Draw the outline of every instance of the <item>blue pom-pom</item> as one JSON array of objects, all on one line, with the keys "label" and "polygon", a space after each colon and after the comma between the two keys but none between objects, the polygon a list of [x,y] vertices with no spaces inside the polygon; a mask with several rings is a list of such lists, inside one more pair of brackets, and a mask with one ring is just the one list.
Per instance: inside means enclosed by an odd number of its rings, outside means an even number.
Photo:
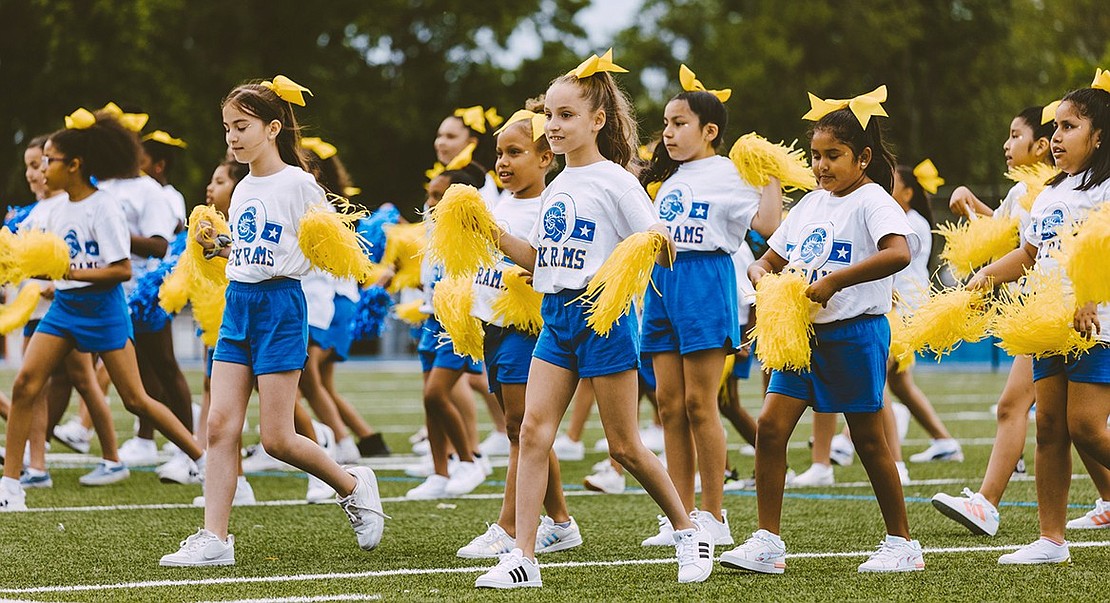
[{"label": "blue pom-pom", "polygon": [[184,230],[177,234],[174,239],[170,242],[164,261],[174,261],[184,252],[188,237],[188,230]]},{"label": "blue pom-pom", "polygon": [[364,251],[371,261],[376,263],[380,262],[385,250],[386,240],[383,225],[399,223],[400,211],[391,204],[384,204],[369,217],[358,220],[357,229],[358,233],[370,244],[369,248],[363,245]]},{"label": "blue pom-pom", "polygon": [[30,214],[33,208],[37,205],[37,201],[25,206],[8,206],[6,216],[3,225],[7,227],[12,233],[18,233],[20,226]]},{"label": "blue pom-pom", "polygon": [[351,323],[351,330],[354,340],[360,340],[376,338],[381,336],[389,310],[393,303],[391,296],[382,286],[372,286],[361,291],[360,299],[356,306],[355,313]]},{"label": "blue pom-pom", "polygon": [[164,329],[171,317],[159,305],[159,290],[165,278],[172,270],[176,264],[176,257],[161,262],[158,267],[142,276],[136,282],[136,286],[128,300],[128,307],[137,328],[143,332],[155,332]]}]

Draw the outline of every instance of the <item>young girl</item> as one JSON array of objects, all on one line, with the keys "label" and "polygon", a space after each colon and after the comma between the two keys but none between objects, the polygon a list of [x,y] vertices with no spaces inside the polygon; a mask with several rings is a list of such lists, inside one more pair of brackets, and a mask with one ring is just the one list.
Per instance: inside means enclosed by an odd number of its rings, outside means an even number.
[{"label": "young girl", "polygon": [[[497,522],[456,553],[461,558],[487,558],[509,553],[515,548],[517,467],[519,451],[519,430],[524,413],[525,393],[529,363],[538,338],[509,325],[494,315],[492,304],[504,291],[503,271],[514,265],[504,257],[494,268],[480,270],[475,278],[473,315],[485,323],[485,358],[490,388],[504,408],[510,447],[505,493]],[[526,236],[536,224],[540,207],[540,195],[545,187],[545,176],[553,168],[554,157],[540,126],[534,124],[535,112],[526,110],[516,113],[497,137],[495,170],[499,179],[512,196],[499,203],[492,212],[500,227],[513,236]],[[548,476],[544,501],[549,516],[542,518],[537,537],[537,553],[562,551],[578,546],[583,542],[577,524],[569,514],[563,494],[558,460],[552,450],[548,457]]]},{"label": "young girl", "polygon": [[121,286],[131,275],[126,218],[120,205],[109,193],[100,191],[91,182],[126,176],[134,170],[138,160],[138,139],[112,117],[101,112],[52,135],[45,145],[42,159],[46,187],[67,192],[67,205],[48,215],[48,230],[64,239],[70,250],[70,268],[64,279],[55,281],[55,299],[28,344],[23,365],[14,383],[12,408],[7,437],[4,476],[0,481],[0,510],[26,509],[24,494],[18,483],[23,449],[28,437],[30,418],[48,378],[74,348],[82,352],[99,353],[128,411],[147,418],[194,462],[193,471],[204,465],[203,453],[186,428],[165,407],[148,396],[142,386],[131,341],[131,325]]},{"label": "young girl", "polygon": [[[298,244],[298,225],[307,208],[324,201],[324,192],[306,171],[299,150],[299,133],[291,103],[303,104],[299,86],[280,75],[274,83],[245,84],[233,89],[221,104],[226,139],[236,160],[250,165],[250,173],[235,187],[230,206],[231,245],[218,251],[227,258],[227,304],[214,354],[211,409],[208,419],[208,449],[215,462],[209,465],[205,478],[205,527],[183,541],[179,551],[161,557],[162,566],[234,565],[234,537],[228,534],[229,515],[236,486],[240,438],[246,407],[255,383],[259,391],[261,440],[272,455],[326,481],[338,493],[337,502],[347,515],[363,550],[373,550],[381,540],[384,518],[374,472],[368,467],[341,468],[313,441],[294,432],[294,414],[298,381],[307,357],[306,305],[299,280],[311,267]],[[217,249],[210,227],[196,238],[207,249]]]},{"label": "young girl", "polygon": [[619,241],[635,233],[651,230],[665,234],[665,226],[657,222],[644,189],[625,168],[635,154],[636,127],[629,101],[608,71],[625,71],[612,63],[610,52],[604,58],[592,57],[571,73],[555,79],[545,94],[546,134],[553,153],[564,156],[567,166],[543,193],[539,220],[527,240],[503,232],[499,248],[517,265],[533,267],[533,287],[544,295],[542,310],[544,323],[530,366],[517,472],[516,548],[474,583],[479,587],[507,588],[543,586],[534,555],[539,511],[548,483],[549,454],[562,417],[581,378],[591,380],[612,457],[622,464],[644,487],[672,522],[681,582],[704,582],[712,570],[713,537],[691,520],[659,460],[640,441],[637,426],[637,399],[638,335],[634,317],[627,314],[614,324],[607,337],[598,336],[586,323],[585,308],[580,298],[587,284]]},{"label": "young girl", "polygon": [[[1036,480],[1041,538],[998,559],[1000,564],[1069,563],[1070,550],[1064,536],[1068,495],[1071,478],[1071,443],[1073,439],[1078,450],[1104,466],[1110,466],[1110,433],[1107,429],[1107,417],[1110,412],[1110,335],[1101,325],[1110,325],[1110,304],[1077,306],[1073,323],[1076,330],[1100,342],[1087,353],[1077,357],[1051,356],[1033,360],[1032,370],[1037,408]],[[979,271],[967,286],[985,288],[1001,283],[1016,281],[1035,264],[1040,272],[1050,274],[1061,267],[1052,252],[1060,247],[1060,234],[1070,225],[1083,221],[1087,212],[1110,200],[1110,146],[1105,139],[1110,130],[1110,91],[1088,87],[1067,94],[1056,112],[1056,128],[1051,141],[1051,151],[1061,172],[1034,201],[1021,247]]]},{"label": "young girl", "polygon": [[[938,492],[932,499],[933,506],[946,516],[962,524],[973,533],[993,536],[997,533],[1001,517],[998,508],[1016,465],[1021,462],[1026,438],[1029,412],[1035,400],[1031,356],[1021,355],[1013,358],[1006,384],[998,400],[996,437],[982,482],[977,493],[966,487],[960,497]],[[1043,118],[1043,107],[1033,106],[1022,110],[1011,122],[1009,135],[1003,146],[1007,167],[1012,168],[1043,163],[1052,164],[1051,141],[1055,128],[1053,118]],[[1029,212],[1019,202],[1027,193],[1027,186],[1019,181],[1010,189],[997,210],[993,210],[981,202],[965,187],[956,188],[949,205],[955,214],[971,218],[971,213],[999,219],[1019,218],[1019,233],[1024,233],[1030,222]],[[1103,501],[1110,501],[1110,471],[1080,451],[1080,456],[1100,495],[1092,510],[1083,516],[1068,522],[1067,528],[1091,528],[1110,527],[1110,506]]]},{"label": "young girl", "polygon": [[[848,108],[849,101],[827,101],[823,111],[815,100],[814,107],[805,118],[817,120],[811,135],[812,167],[821,189],[807,194],[788,215],[777,232],[768,239],[769,251],[748,269],[749,278],[757,286],[764,275],[792,266],[810,282],[805,296],[822,306],[816,314],[810,371],[774,371],[757,427],[756,478],[759,529],[742,545],[721,555],[722,566],[764,573],[784,573],[786,549],[780,534],[787,442],[801,415],[811,404],[816,412],[844,412],[877,498],[888,533],[875,554],[858,568],[862,572],[914,571],[924,568],[920,545],[910,538],[901,484],[886,440],[881,412],[890,333],[885,314],[891,310],[893,275],[909,264],[916,237],[903,212],[890,195],[895,162],[883,143],[875,112],[858,115]],[[884,116],[876,101],[885,99],[885,91],[880,99],[871,95],[851,100],[852,105],[869,104]]]},{"label": "young girl", "polygon": [[[731,256],[743,243],[749,227],[768,237],[777,229],[782,213],[781,185],[775,177],[761,190],[745,181],[730,160],[717,154],[727,126],[727,113],[722,101],[712,92],[694,90],[679,93],[666,104],[661,144],[657,145],[650,167],[640,174],[640,183],[662,182],[655,200],[658,220],[666,225],[679,251],[673,268],[655,267],[644,305],[642,352],[652,356],[669,474],[681,497],[686,512],[713,535],[718,546],[734,544],[722,505],[726,456],[725,435],[720,424],[717,395],[726,356],[741,347],[736,278]],[[653,543],[673,542],[672,527],[663,523]],[[701,476],[702,509],[695,506],[695,468]]]}]

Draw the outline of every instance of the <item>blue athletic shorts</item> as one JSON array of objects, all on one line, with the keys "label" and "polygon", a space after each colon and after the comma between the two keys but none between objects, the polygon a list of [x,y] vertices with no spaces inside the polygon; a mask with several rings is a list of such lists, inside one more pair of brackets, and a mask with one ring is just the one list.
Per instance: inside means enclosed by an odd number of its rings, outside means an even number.
[{"label": "blue athletic shorts", "polygon": [[734,363],[732,372],[732,376],[738,379],[749,379],[755,355],[755,344],[753,341],[750,347],[748,356],[742,359],[738,356],[734,356]]},{"label": "blue athletic shorts", "polygon": [[482,363],[475,361],[468,357],[456,354],[450,340],[445,338],[441,344],[439,336],[443,331],[442,326],[434,316],[429,316],[422,326],[422,334],[417,349],[421,362],[422,370],[425,374],[435,368],[478,374],[482,373]]},{"label": "blue athletic shorts", "polygon": [[537,358],[575,373],[581,378],[588,378],[614,374],[639,368],[639,329],[634,316],[625,315],[616,322],[607,336],[603,337],[594,332],[586,323],[585,309],[582,302],[576,300],[584,290],[565,290],[558,293],[544,295],[540,311],[544,322],[533,356]]},{"label": "blue athletic shorts", "polygon": [[334,300],[335,308],[333,319],[328,330],[332,352],[339,361],[346,361],[349,356],[353,338],[351,325],[356,311],[356,303],[345,297],[337,295]]},{"label": "blue athletic shorts", "polygon": [[1060,374],[1065,374],[1068,381],[1080,383],[1103,384],[1110,384],[1110,344],[1101,344],[1094,347],[1086,353],[1077,357],[1051,356],[1038,359],[1034,358],[1032,362],[1033,380],[1035,381]]},{"label": "blue athletic shorts", "polygon": [[807,401],[816,412],[835,413],[869,413],[879,411],[882,407],[891,330],[885,316],[863,315],[854,318],[816,326],[810,371],[773,371],[767,393],[775,393]]},{"label": "blue athletic shorts", "polygon": [[640,356],[640,366],[638,372],[638,377],[647,388],[651,390],[656,390],[657,384],[651,354],[643,353]]},{"label": "blue athletic shorts", "polygon": [[485,327],[484,354],[490,393],[500,391],[502,384],[522,384],[527,383],[531,360],[538,338],[511,327],[503,327],[487,324]]},{"label": "blue athletic shorts", "polygon": [[78,289],[55,289],[54,301],[39,323],[36,331],[64,338],[74,343],[76,349],[81,352],[98,353],[123,349],[129,340],[133,339],[133,327],[121,284],[107,286],[95,285]]},{"label": "blue athletic shorts", "polygon": [[645,295],[641,352],[648,354],[676,351],[683,355],[703,350],[725,348],[731,351],[740,344],[736,277],[734,265],[729,255],[721,251],[705,252],[686,251],[678,254],[673,270],[658,265],[653,269],[652,282]]},{"label": "blue athletic shorts", "polygon": [[23,336],[26,338],[30,338],[37,328],[41,320],[39,319],[32,319],[24,326],[23,331]]},{"label": "blue athletic shorts", "polygon": [[303,369],[307,358],[308,332],[306,303],[300,281],[294,279],[280,278],[256,283],[230,282],[226,292],[227,302],[214,354],[214,361],[227,362],[249,366],[255,376]]}]

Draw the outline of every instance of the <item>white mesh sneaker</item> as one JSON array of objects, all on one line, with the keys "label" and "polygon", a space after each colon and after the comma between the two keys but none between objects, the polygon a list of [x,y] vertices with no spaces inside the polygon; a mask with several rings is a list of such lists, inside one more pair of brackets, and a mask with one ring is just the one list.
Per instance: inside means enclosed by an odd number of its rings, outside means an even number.
[{"label": "white mesh sneaker", "polygon": [[626,488],[626,479],[624,475],[616,470],[606,459],[603,466],[594,473],[589,475],[584,478],[584,485],[588,490],[612,494],[620,494],[624,492]]},{"label": "white mesh sneaker", "polygon": [[322,504],[330,502],[336,496],[336,492],[332,487],[322,480],[314,475],[308,474],[306,497],[306,501],[311,504]]},{"label": "white mesh sneaker", "polygon": [[479,445],[479,450],[483,456],[508,456],[510,451],[510,442],[506,433],[493,430]]},{"label": "white mesh sneaker", "polygon": [[445,489],[450,478],[436,474],[432,474],[426,478],[424,482],[406,492],[405,498],[409,500],[433,500],[447,497]]},{"label": "white mesh sneaker", "polygon": [[[232,506],[252,506],[258,504],[252,487],[244,477],[240,476],[237,481],[236,490],[233,497]],[[203,508],[205,505],[205,497],[203,494],[193,498],[193,506]]]},{"label": "white mesh sneaker", "polygon": [[147,466],[158,464],[158,449],[156,443],[152,440],[135,437],[128,440],[118,447],[119,461],[130,467]]},{"label": "white mesh sneaker", "polygon": [[270,455],[264,448],[261,443],[246,448],[246,454],[242,462],[243,471],[247,473],[253,473],[267,471],[284,471],[293,470],[290,466]]},{"label": "white mesh sneaker", "polygon": [[693,583],[705,581],[712,572],[714,556],[714,536],[702,526],[696,528],[674,531],[673,536],[678,564],[678,583]]},{"label": "white mesh sneaker", "polygon": [[973,492],[968,488],[964,488],[961,496],[957,497],[941,493],[936,494],[931,500],[933,506],[945,516],[959,523],[968,529],[974,534],[992,536],[996,535],[1000,522],[1000,515],[996,507],[979,493]]},{"label": "white mesh sneaker", "polygon": [[1069,521],[1065,524],[1067,529],[1097,529],[1110,528],[1110,503],[1104,501],[1100,498],[1095,501],[1094,507],[1083,516]]},{"label": "white mesh sneaker", "polygon": [[496,558],[509,553],[515,548],[515,539],[509,536],[497,523],[489,525],[485,533],[476,537],[469,543],[458,550],[456,555],[461,558],[469,559]]},{"label": "white mesh sneaker", "polygon": [[833,485],[835,481],[833,469],[830,465],[826,465],[819,463],[813,463],[807,470],[802,473],[797,475],[787,483],[787,487],[812,487]]},{"label": "white mesh sneaker", "polygon": [[642,541],[642,546],[673,546],[674,542],[673,536],[674,532],[671,522],[665,515],[657,515],[658,525],[658,533]]},{"label": "white mesh sneaker", "polygon": [[92,429],[86,429],[79,419],[74,418],[61,425],[56,426],[53,432],[54,438],[73,450],[78,453],[85,454],[89,452],[91,445],[91,438],[94,432]]},{"label": "white mesh sneaker", "polygon": [[887,535],[875,552],[870,556],[868,560],[858,566],[858,573],[887,573],[921,571],[925,566],[920,545],[918,541],[891,535]]},{"label": "white mesh sneaker", "polygon": [[165,555],[160,560],[159,565],[165,567],[225,566],[234,564],[234,536],[229,534],[226,541],[222,541],[213,533],[205,529],[201,529],[180,543],[180,548],[177,552]]},{"label": "white mesh sneaker", "polygon": [[113,484],[126,479],[130,476],[130,472],[127,466],[121,463],[102,460],[97,465],[91,472],[84,475],[79,478],[79,483],[84,486],[100,486]]},{"label": "white mesh sneaker", "polygon": [[1007,565],[1059,564],[1071,564],[1070,552],[1068,543],[1059,544],[1043,537],[1025,546],[1012,553],[1002,555],[998,560],[998,564]]},{"label": "white mesh sneaker", "polygon": [[471,492],[485,481],[486,475],[482,467],[477,462],[460,462],[452,471],[448,482],[444,488],[444,493],[448,496],[452,497],[465,495]]},{"label": "white mesh sneaker", "polygon": [[381,541],[384,530],[384,520],[389,518],[383,511],[375,473],[368,467],[360,466],[345,468],[356,480],[356,486],[351,494],[343,498],[336,497],[336,501],[346,514],[355,533],[360,548],[367,551],[373,550]]},{"label": "white mesh sneaker", "polygon": [[723,521],[718,521],[710,512],[695,509],[690,515],[691,519],[700,526],[706,529],[713,537],[715,546],[731,546],[735,543],[729,528],[727,510],[722,509],[722,515]]},{"label": "white mesh sneaker", "polygon": [[559,460],[564,461],[580,461],[585,459],[585,447],[583,442],[574,442],[566,434],[560,434],[554,442],[553,448]]},{"label": "white mesh sneaker", "polygon": [[733,569],[738,569],[761,573],[783,574],[786,568],[785,545],[780,537],[760,528],[748,540],[738,547],[721,555],[720,562],[722,566]]},{"label": "white mesh sneaker", "polygon": [[355,463],[362,457],[352,436],[348,436],[337,442],[334,451],[334,457],[337,463],[344,464]]},{"label": "white mesh sneaker", "polygon": [[962,449],[958,441],[953,438],[945,439],[932,439],[929,447],[925,450],[919,453],[910,456],[910,462],[916,463],[941,461],[962,462],[964,459]]},{"label": "white mesh sneaker", "polygon": [[21,486],[13,490],[0,486],[0,512],[23,511],[27,511],[26,500],[26,494]]},{"label": "white mesh sneaker", "polygon": [[569,525],[563,526],[556,524],[549,516],[542,516],[537,531],[535,547],[535,554],[541,554],[557,552],[571,549],[581,545],[583,541],[579,528],[573,517],[570,518]]},{"label": "white mesh sneaker", "polygon": [[855,449],[851,439],[841,433],[836,435],[832,438],[830,452],[830,459],[832,463],[844,467],[849,466],[854,462]]},{"label": "white mesh sneaker", "polygon": [[537,588],[542,587],[539,564],[534,561],[525,557],[520,549],[514,549],[509,553],[501,556],[498,565],[476,579],[475,584],[476,588],[487,588],[508,589],[526,587]]},{"label": "white mesh sneaker", "polygon": [[164,483],[174,483],[186,485],[199,484],[203,482],[203,473],[194,461],[182,452],[177,452],[170,461],[158,467],[157,474],[160,480]]}]

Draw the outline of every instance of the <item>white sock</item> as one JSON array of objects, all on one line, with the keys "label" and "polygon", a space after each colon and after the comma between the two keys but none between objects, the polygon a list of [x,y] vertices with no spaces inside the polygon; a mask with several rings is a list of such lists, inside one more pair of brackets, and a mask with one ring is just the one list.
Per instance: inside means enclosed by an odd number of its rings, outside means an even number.
[{"label": "white sock", "polygon": [[7,477],[2,477],[0,480],[0,488],[1,488],[11,493],[22,493],[22,487],[18,479],[15,479]]}]

